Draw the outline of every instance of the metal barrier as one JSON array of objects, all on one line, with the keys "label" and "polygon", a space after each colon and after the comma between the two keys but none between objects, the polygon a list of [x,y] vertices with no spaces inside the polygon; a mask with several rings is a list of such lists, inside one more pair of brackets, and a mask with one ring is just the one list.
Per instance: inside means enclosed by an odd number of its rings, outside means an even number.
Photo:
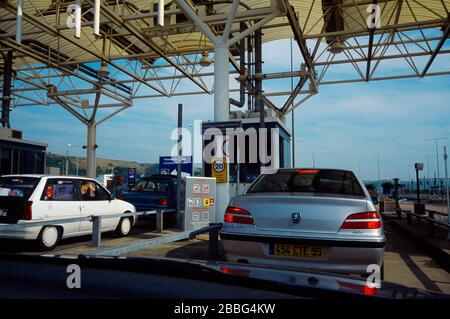
[{"label": "metal barrier", "polygon": [[433,216],[438,215],[447,216],[447,214],[426,209],[426,212],[428,212],[428,216],[420,214],[415,213],[409,210],[400,210],[396,212],[400,214],[400,219],[401,217],[401,213],[405,213],[406,217],[407,225],[412,225],[412,217],[416,217],[417,222],[420,223],[424,221],[428,223],[428,232],[430,236],[436,236],[436,230],[438,227],[446,230],[448,234],[446,239],[450,239],[450,228],[448,223],[436,220]]},{"label": "metal barrier", "polygon": [[98,256],[110,256],[115,257],[132,252],[145,249],[153,248],[162,244],[187,239],[192,239],[201,234],[209,232],[209,253],[210,257],[215,258],[219,255],[219,231],[223,225],[222,223],[213,223],[208,226],[195,230],[182,232],[172,235],[143,240],[136,242],[120,246],[100,249],[84,254],[80,255],[81,257]]},{"label": "metal barrier", "polygon": [[21,230],[25,228],[44,226],[52,226],[76,222],[87,221],[92,221],[92,246],[99,247],[101,243],[101,224],[103,219],[143,216],[156,215],[156,231],[162,234],[163,226],[163,214],[175,212],[174,208],[165,210],[159,210],[130,213],[107,214],[103,215],[94,215],[83,217],[38,221],[27,221],[22,223],[12,224],[6,224],[0,225],[0,231],[10,231]]}]

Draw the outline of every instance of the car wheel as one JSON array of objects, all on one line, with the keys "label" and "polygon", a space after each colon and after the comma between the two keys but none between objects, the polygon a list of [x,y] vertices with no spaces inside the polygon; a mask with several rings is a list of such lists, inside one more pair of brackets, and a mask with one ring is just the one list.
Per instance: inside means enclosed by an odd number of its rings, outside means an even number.
[{"label": "car wheel", "polygon": [[62,234],[60,229],[58,227],[52,226],[46,226],[41,229],[41,230],[37,239],[37,248],[41,251],[49,251],[54,249],[57,245],[60,239]]},{"label": "car wheel", "polygon": [[129,217],[123,217],[125,218],[121,218],[115,232],[116,232],[116,235],[120,237],[128,236],[130,234],[132,227],[132,219]]}]

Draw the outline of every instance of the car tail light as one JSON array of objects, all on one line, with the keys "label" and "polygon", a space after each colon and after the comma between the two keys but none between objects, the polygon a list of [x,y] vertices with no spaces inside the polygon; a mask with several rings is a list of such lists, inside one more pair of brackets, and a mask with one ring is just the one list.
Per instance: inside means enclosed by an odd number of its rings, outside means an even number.
[{"label": "car tail light", "polygon": [[240,269],[223,266],[224,267],[220,267],[220,271],[221,271],[226,274],[240,276],[244,277],[248,277],[251,271],[246,269]]},{"label": "car tail light", "polygon": [[365,212],[355,213],[348,216],[342,225],[340,229],[380,229],[382,225],[381,218],[380,214],[375,211]]},{"label": "car tail light", "polygon": [[228,206],[225,212],[224,219],[224,221],[230,223],[251,224],[255,224],[254,220],[250,213],[246,210],[241,208],[230,206]]},{"label": "car tail light", "polygon": [[162,205],[163,206],[167,206],[168,204],[168,199],[160,198],[161,199],[157,199],[158,204]]},{"label": "car tail light", "polygon": [[32,206],[33,202],[29,201],[25,204],[25,208],[23,218],[25,220],[32,220]]},{"label": "car tail light", "polygon": [[314,174],[318,172],[320,170],[314,169],[300,169],[295,171],[298,173],[301,174]]},{"label": "car tail light", "polygon": [[353,283],[338,281],[338,283],[341,289],[351,291],[357,292],[366,295],[371,295],[369,296],[377,295],[378,291],[379,290],[375,287],[370,287],[366,285],[361,285]]}]

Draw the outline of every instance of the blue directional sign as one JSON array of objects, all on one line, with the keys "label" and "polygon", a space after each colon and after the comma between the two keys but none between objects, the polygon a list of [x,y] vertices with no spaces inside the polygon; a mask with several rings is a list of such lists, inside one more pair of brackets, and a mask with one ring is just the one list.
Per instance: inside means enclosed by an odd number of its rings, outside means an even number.
[{"label": "blue directional sign", "polygon": [[[177,171],[176,170],[177,168],[176,157],[168,156],[161,156],[159,162],[159,166],[160,174],[171,175],[176,175]],[[182,156],[182,158],[181,169],[182,173],[189,174],[191,177],[193,171],[192,156]]]}]

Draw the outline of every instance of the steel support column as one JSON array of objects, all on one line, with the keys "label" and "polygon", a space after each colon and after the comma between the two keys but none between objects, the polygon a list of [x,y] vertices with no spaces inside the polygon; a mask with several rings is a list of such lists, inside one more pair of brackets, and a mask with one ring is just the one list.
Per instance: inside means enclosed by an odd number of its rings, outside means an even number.
[{"label": "steel support column", "polygon": [[86,177],[93,178],[97,177],[96,176],[96,147],[97,149],[96,140],[96,125],[95,121],[89,121],[87,125],[87,133],[86,156]]},{"label": "steel support column", "polygon": [[3,71],[3,85],[2,102],[2,106],[1,123],[3,127],[10,127],[9,115],[10,111],[11,97],[12,75],[13,71],[13,51],[11,50],[2,56],[4,60]]},{"label": "steel support column", "polygon": [[[219,43],[214,45],[214,86],[215,84],[214,93],[214,122],[229,121],[229,76],[228,72],[229,56],[229,48],[224,44]],[[226,183],[218,183],[216,186],[216,216],[215,221],[219,222],[223,221],[223,217],[227,206],[229,202],[229,190],[228,175]],[[229,165],[227,161],[227,166]]]},{"label": "steel support column", "polygon": [[214,47],[214,87],[215,85],[214,94],[214,121],[225,121],[229,120],[229,110],[228,106],[229,102],[229,82],[228,65],[229,60],[228,47],[223,44],[216,44]]}]

